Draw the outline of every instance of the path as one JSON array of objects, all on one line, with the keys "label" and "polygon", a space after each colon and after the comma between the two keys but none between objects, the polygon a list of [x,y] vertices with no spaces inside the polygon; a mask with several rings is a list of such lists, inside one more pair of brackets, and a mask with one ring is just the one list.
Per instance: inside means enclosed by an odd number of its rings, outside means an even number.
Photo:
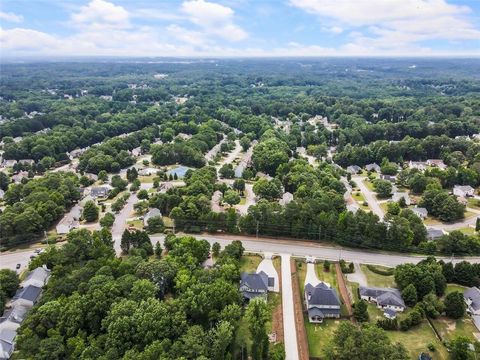
[{"label": "path", "polygon": [[295,315],[293,299],[292,285],[291,258],[289,254],[281,254],[282,297],[283,311],[284,335],[286,360],[299,360],[298,352],[297,337],[296,331],[294,326],[286,326],[289,324],[295,324]]},{"label": "path", "polygon": [[346,275],[348,280],[348,281],[358,283],[360,287],[361,286],[368,286],[367,278],[363,272],[359,263],[354,263],[354,266],[355,272]]},{"label": "path", "polygon": [[340,293],[340,294],[347,309],[348,315],[351,316],[353,315],[352,304],[351,300],[346,284],[345,279],[341,270],[340,264],[337,261],[335,264],[337,281]]}]

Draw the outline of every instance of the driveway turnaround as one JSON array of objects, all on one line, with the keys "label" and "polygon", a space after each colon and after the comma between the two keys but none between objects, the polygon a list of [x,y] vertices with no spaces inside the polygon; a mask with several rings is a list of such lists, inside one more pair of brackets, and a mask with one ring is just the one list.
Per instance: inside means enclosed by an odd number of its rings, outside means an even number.
[{"label": "driveway turnaround", "polygon": [[307,266],[305,281],[305,285],[310,284],[315,287],[317,285],[321,282],[320,281],[317,276],[316,273],[315,268],[315,264],[310,262],[306,264]]},{"label": "driveway turnaround", "polygon": [[286,360],[299,360],[296,331],[296,327],[291,324],[295,324],[295,320],[292,285],[292,277],[290,261],[290,254],[281,254],[282,289],[283,318],[284,328],[285,352],[286,356]]},{"label": "driveway turnaround", "polygon": [[273,290],[274,292],[278,292],[280,291],[278,274],[273,264],[272,259],[272,254],[270,253],[264,253],[264,258],[260,263],[257,268],[257,273],[261,272],[261,271],[265,272],[268,276],[270,278],[274,278],[274,285]]},{"label": "driveway turnaround", "polygon": [[354,266],[355,272],[346,275],[349,282],[355,282],[359,284],[359,286],[368,286],[368,283],[365,275],[363,272],[359,263],[354,263]]}]

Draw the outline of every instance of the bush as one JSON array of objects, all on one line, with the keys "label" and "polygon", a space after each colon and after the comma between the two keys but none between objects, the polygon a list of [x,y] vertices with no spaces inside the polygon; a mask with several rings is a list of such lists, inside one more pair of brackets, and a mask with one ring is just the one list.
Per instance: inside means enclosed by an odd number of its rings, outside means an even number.
[{"label": "bush", "polygon": [[394,270],[396,270],[392,268],[386,269],[379,268],[373,265],[367,265],[367,268],[371,271],[379,275],[388,276],[390,276],[394,274]]},{"label": "bush", "polygon": [[398,330],[398,322],[396,318],[394,319],[390,319],[386,318],[384,319],[378,320],[376,324],[379,327],[385,330]]},{"label": "bush", "polygon": [[344,261],[346,260],[341,259],[339,262],[341,269],[342,273],[346,274],[355,272],[354,271],[354,266],[353,262],[352,262],[347,265],[348,264]]},{"label": "bush", "polygon": [[323,268],[325,272],[329,272],[330,270],[330,265],[331,265],[329,261],[327,260],[326,259],[323,263]]}]

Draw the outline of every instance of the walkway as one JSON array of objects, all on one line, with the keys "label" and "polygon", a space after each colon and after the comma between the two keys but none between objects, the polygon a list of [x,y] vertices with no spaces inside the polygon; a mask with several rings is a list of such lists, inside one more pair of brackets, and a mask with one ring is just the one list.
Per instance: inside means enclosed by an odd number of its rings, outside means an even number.
[{"label": "walkway", "polygon": [[282,297],[283,311],[284,335],[286,360],[299,360],[298,351],[297,336],[295,326],[287,326],[290,324],[295,324],[295,316],[293,299],[292,278],[290,258],[291,258],[289,254],[281,254]]}]

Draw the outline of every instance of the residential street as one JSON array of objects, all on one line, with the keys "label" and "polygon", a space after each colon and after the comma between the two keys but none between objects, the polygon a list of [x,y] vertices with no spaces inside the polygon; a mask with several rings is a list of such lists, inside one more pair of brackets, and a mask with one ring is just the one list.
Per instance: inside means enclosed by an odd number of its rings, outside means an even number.
[{"label": "residential street", "polygon": [[370,190],[363,182],[364,178],[365,177],[356,176],[352,177],[352,179],[357,185],[360,190],[364,196],[369,206],[373,213],[377,215],[380,219],[383,219],[384,215],[384,211],[383,210],[380,206],[378,201],[376,198],[375,193]]},{"label": "residential street", "polygon": [[298,360],[298,349],[296,329],[292,324],[295,324],[295,319],[292,284],[292,277],[290,261],[290,254],[281,254],[281,265],[282,287],[283,320],[284,328],[285,349],[286,359],[289,360]]}]

